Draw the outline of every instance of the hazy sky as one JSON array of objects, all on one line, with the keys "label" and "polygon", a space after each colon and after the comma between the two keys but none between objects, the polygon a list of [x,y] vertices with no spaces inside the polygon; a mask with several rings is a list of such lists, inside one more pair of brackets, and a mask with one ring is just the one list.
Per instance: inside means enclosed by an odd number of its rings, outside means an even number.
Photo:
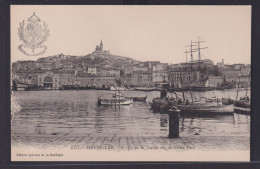
[{"label": "hazy sky", "polygon": [[[196,41],[199,35],[206,43],[201,43],[201,47],[209,47],[202,51],[202,59],[210,59],[215,62],[220,62],[223,57],[226,64],[241,63],[251,63],[251,6],[53,6],[48,5],[44,6],[35,5],[33,6],[11,6],[11,58],[12,62],[19,60],[35,60],[39,58],[58,54],[62,53],[68,55],[85,55],[91,53],[102,38],[105,50],[109,50],[112,54],[124,56],[143,61],[150,60],[171,63],[178,63],[186,60],[184,52],[191,41]],[[23,42],[19,40],[18,31],[20,22],[25,21],[34,13],[43,21],[47,22],[50,33],[48,39],[44,44],[48,48],[45,54],[38,56],[27,56],[18,50],[18,46]],[[193,56],[197,59],[197,53]]]}]

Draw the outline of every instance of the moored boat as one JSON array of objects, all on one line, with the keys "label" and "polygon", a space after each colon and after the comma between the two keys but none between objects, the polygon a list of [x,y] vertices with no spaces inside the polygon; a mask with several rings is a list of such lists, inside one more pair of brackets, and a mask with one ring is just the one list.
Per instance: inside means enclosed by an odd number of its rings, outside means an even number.
[{"label": "moored boat", "polygon": [[115,90],[116,88],[115,92],[116,93],[111,96],[113,97],[108,99],[106,98],[98,98],[98,105],[116,105],[114,106],[120,105],[118,106],[123,105],[129,105],[133,103],[133,99],[130,98],[123,95],[118,88],[119,87],[114,87]]},{"label": "moored boat", "polygon": [[127,98],[123,99],[100,99],[99,97],[98,102],[100,105],[129,105],[133,103],[133,100],[131,99],[125,99]]},{"label": "moored boat", "polygon": [[147,96],[143,97],[129,97],[134,100],[132,101],[146,101]]},{"label": "moored boat", "polygon": [[222,98],[222,104],[225,105],[230,105],[234,104],[234,100],[230,98]]},{"label": "moored boat", "polygon": [[250,101],[248,97],[245,97],[241,99],[234,102],[234,109],[235,113],[250,115],[251,111],[251,106]]},{"label": "moored boat", "polygon": [[247,93],[248,89],[244,89],[246,90],[246,96],[242,97],[238,100],[237,101],[238,95],[239,90],[237,90],[237,94],[236,101],[234,103],[234,109],[235,113],[243,114],[248,115],[250,115],[251,111],[251,104],[249,96],[247,96]]},{"label": "moored boat", "polygon": [[150,102],[151,108],[155,112],[165,112],[171,108],[173,106],[175,106],[182,111],[180,112],[184,114],[190,113],[193,114],[208,114],[206,115],[215,114],[233,114],[234,110],[234,106],[232,105],[226,105],[220,103],[222,102],[201,102],[187,103],[189,102],[184,103],[181,101],[177,101],[174,99],[164,99],[157,98],[153,99],[153,102]]},{"label": "moored boat", "polygon": [[234,109],[233,105],[222,105],[204,104],[195,104],[191,105],[174,105],[179,109],[180,109],[182,113],[186,113],[201,114],[208,114],[206,115],[213,114],[233,114],[234,110]]}]

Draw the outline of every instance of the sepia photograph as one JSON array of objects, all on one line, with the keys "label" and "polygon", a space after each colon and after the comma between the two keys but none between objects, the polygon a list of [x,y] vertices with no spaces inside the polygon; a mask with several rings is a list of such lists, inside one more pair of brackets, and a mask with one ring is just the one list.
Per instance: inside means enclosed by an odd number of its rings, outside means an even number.
[{"label": "sepia photograph", "polygon": [[11,134],[11,161],[128,161],[166,161],[170,162],[187,161],[250,161],[251,97],[251,5],[245,5],[91,5],[10,5],[10,34]]}]

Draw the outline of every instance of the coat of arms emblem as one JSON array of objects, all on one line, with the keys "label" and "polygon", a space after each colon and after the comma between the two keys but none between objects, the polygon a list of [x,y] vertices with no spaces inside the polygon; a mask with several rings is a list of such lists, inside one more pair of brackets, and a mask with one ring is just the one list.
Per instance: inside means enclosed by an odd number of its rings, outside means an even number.
[{"label": "coat of arms emblem", "polygon": [[48,26],[45,23],[45,21],[42,25],[41,22],[40,18],[35,15],[35,13],[34,12],[32,16],[28,18],[28,22],[25,27],[25,23],[24,19],[22,23],[20,23],[20,27],[18,30],[18,34],[20,38],[20,39],[24,44],[19,45],[18,48],[21,52],[28,56],[35,56],[40,55],[46,52],[47,48],[47,47],[42,44],[46,41],[49,34]]}]

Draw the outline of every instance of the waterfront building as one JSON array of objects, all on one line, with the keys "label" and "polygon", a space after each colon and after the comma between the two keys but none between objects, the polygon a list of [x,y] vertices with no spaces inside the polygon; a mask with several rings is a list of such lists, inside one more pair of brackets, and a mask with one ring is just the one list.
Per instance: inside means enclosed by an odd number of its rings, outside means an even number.
[{"label": "waterfront building", "polygon": [[122,75],[120,79],[121,84],[124,85],[133,87],[136,86],[141,87],[152,86],[154,85],[153,78],[153,74],[149,72],[144,72],[138,71],[140,72],[135,72],[127,74]]},{"label": "waterfront building", "polygon": [[[37,83],[38,81],[38,86],[41,86],[45,88],[54,89],[58,89],[61,84],[60,85],[61,78],[60,80],[61,74],[57,74],[53,72],[49,71],[47,72],[46,72],[38,74],[37,79],[38,77]],[[59,82],[58,80],[59,78]]]},{"label": "waterfront building", "polygon": [[166,71],[160,70],[162,71],[153,71],[152,76],[153,74],[153,83],[160,83],[165,82],[163,83],[168,82],[168,73]]},{"label": "waterfront building", "polygon": [[114,84],[115,82],[115,76],[113,75],[99,75],[84,73],[79,73],[76,78],[77,80],[77,84],[81,87],[93,86],[102,87],[110,86]]},{"label": "waterfront building", "polygon": [[[132,73],[128,73],[130,74],[125,74],[121,76],[120,81],[121,85],[128,86],[133,86]],[[136,80],[136,84],[137,86],[137,82]]]},{"label": "waterfront building", "polygon": [[171,83],[171,85],[178,88],[178,87],[182,87],[184,83],[185,84],[186,84],[192,81],[199,81],[200,78],[201,80],[201,71],[199,70],[195,70],[191,72],[189,71],[184,70],[186,69],[181,69],[177,70],[172,70],[170,71],[168,76],[170,77],[168,78],[170,83]]},{"label": "waterfront building", "polygon": [[139,73],[138,76],[137,82],[137,86],[152,86],[154,85],[153,80],[153,74],[148,72],[141,72],[143,73]]}]

